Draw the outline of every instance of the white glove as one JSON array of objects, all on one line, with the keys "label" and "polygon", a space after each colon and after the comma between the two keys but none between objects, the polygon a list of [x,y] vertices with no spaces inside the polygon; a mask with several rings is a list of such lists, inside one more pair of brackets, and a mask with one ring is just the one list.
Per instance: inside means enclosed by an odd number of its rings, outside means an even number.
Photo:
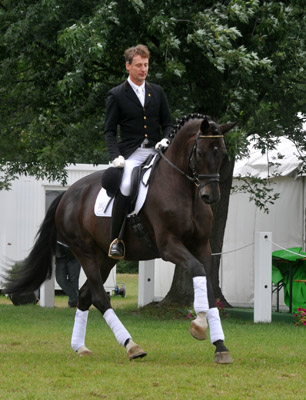
[{"label": "white glove", "polygon": [[123,156],[121,155],[119,156],[112,161],[112,163],[113,167],[118,168],[124,168],[125,160]]},{"label": "white glove", "polygon": [[155,150],[164,150],[168,147],[170,143],[169,139],[165,138],[162,139],[162,140],[155,145]]}]

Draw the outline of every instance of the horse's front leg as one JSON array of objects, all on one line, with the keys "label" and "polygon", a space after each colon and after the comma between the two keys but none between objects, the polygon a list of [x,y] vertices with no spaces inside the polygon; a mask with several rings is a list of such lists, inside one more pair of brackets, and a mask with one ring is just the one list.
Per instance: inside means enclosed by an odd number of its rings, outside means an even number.
[{"label": "horse's front leg", "polygon": [[[206,246],[206,247],[198,256],[199,260],[205,265],[206,275],[206,279],[207,295],[209,308],[206,313],[206,317],[208,322],[210,333],[210,339],[212,344],[216,347],[215,354],[215,362],[221,364],[225,364],[232,363],[233,361],[229,352],[229,351],[224,344],[224,340],[225,338],[221,322],[219,311],[216,305],[216,299],[214,294],[212,282],[211,277],[211,251],[210,246]],[[200,314],[197,314],[197,318],[193,321],[197,321]],[[194,286],[196,291],[195,278],[194,280]],[[194,337],[199,338],[194,335]],[[200,322],[201,324],[201,317]]]},{"label": "horse's front leg", "polygon": [[207,276],[193,276],[194,300],[194,309],[196,314],[196,318],[191,323],[190,330],[190,334],[195,338],[199,340],[205,340],[207,335],[207,319],[206,315],[209,310],[209,307],[207,291]]},{"label": "horse's front leg", "polygon": [[218,363],[231,363],[232,360],[228,350],[224,345],[224,335],[218,309],[217,309],[210,276],[211,256],[209,245],[200,253],[199,249],[195,257],[181,242],[173,241],[172,243],[168,242],[167,245],[161,253],[163,258],[174,263],[174,264],[186,267],[190,272],[193,280],[194,294],[194,309],[197,316],[191,323],[190,332],[192,336],[199,340],[205,340],[207,335],[207,320],[209,325],[211,342],[216,346],[215,361]]},{"label": "horse's front leg", "polygon": [[162,258],[175,264],[188,269],[193,280],[194,294],[194,309],[197,315],[196,319],[192,321],[190,331],[192,336],[199,340],[205,340],[207,332],[207,322],[206,315],[209,309],[209,305],[207,285],[207,278],[203,260],[200,262],[186,247],[181,241],[179,241],[174,237],[170,238],[168,237],[167,243],[162,243],[160,247],[160,253]]}]

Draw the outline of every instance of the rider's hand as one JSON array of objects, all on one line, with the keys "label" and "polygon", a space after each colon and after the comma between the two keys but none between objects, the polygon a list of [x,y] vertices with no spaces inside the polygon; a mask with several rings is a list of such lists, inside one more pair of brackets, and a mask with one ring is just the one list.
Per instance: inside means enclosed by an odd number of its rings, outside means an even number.
[{"label": "rider's hand", "polygon": [[121,155],[119,156],[112,161],[112,163],[113,167],[118,168],[124,168],[125,160],[123,156]]},{"label": "rider's hand", "polygon": [[155,145],[155,150],[159,151],[160,150],[164,150],[169,146],[170,142],[170,140],[166,138],[163,138],[162,140]]}]

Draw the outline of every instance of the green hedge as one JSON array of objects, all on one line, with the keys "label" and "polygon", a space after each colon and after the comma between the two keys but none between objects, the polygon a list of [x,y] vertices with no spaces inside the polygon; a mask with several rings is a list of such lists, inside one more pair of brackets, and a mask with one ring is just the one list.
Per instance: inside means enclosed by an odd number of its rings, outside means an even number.
[{"label": "green hedge", "polygon": [[119,261],[116,265],[116,272],[119,273],[128,273],[133,274],[138,273],[138,261],[131,261],[121,260],[123,261]]}]

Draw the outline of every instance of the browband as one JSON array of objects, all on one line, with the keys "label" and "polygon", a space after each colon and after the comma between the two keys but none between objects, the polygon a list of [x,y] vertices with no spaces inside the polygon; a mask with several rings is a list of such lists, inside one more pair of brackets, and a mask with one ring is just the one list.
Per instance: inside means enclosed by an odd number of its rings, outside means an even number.
[{"label": "browband", "polygon": [[225,136],[223,135],[200,135],[197,137],[202,138],[222,138]]}]

